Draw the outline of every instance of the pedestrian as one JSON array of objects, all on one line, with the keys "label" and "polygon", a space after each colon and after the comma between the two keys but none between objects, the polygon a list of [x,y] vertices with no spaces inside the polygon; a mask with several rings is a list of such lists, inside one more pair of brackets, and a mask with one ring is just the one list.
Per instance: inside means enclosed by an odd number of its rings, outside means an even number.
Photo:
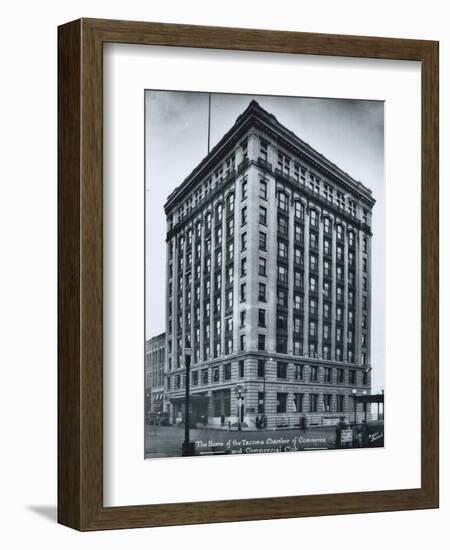
[{"label": "pedestrian", "polygon": [[306,429],[306,425],[307,423],[305,415],[303,415],[300,420],[300,426],[303,431],[307,430]]},{"label": "pedestrian", "polygon": [[261,429],[261,421],[258,415],[257,414],[255,421],[255,422],[257,429]]},{"label": "pedestrian", "polygon": [[223,413],[221,416],[221,427],[224,428],[225,422],[225,416]]}]

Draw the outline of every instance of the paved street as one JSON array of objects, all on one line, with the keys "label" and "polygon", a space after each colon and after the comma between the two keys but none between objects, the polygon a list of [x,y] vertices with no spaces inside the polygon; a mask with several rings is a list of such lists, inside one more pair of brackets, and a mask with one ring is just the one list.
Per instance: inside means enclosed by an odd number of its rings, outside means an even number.
[{"label": "paved street", "polygon": [[[254,430],[238,431],[234,429],[230,431],[212,428],[190,429],[191,441],[195,442],[195,455],[225,454],[246,454],[280,452],[320,449],[335,449],[336,432],[334,427],[312,427],[305,430],[298,429],[267,430]],[[146,445],[145,458],[181,456],[181,448],[184,437],[184,427],[146,425]]]}]

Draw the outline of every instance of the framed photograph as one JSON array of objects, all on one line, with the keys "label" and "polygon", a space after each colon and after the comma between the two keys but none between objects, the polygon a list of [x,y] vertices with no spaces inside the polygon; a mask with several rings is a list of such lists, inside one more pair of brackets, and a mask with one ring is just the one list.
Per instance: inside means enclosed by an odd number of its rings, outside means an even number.
[{"label": "framed photograph", "polygon": [[58,522],[81,531],[432,508],[438,505],[438,43],[429,41],[83,19],[59,27],[58,92],[58,231],[59,280],[58,375]]}]

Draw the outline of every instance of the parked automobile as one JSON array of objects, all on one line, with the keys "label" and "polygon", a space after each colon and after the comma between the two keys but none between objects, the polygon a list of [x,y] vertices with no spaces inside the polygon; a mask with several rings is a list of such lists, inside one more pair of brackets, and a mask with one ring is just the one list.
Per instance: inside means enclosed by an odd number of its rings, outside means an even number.
[{"label": "parked automobile", "polygon": [[160,412],[158,413],[157,414],[157,424],[161,426],[167,426],[170,424],[169,421],[169,414],[166,412]]}]

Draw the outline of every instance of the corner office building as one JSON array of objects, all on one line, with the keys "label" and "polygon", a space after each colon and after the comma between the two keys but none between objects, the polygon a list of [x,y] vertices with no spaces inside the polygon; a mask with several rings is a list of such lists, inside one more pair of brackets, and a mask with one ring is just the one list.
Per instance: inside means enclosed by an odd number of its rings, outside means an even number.
[{"label": "corner office building", "polygon": [[354,407],[352,394],[370,393],[371,213],[375,201],[370,190],[341,170],[278,122],[276,118],[252,101],[233,126],[208,155],[169,197],[165,205],[167,220],[167,283],[165,387],[167,407],[173,422],[182,417],[184,406],[184,348],[188,341],[192,347],[191,396],[193,420],[219,424],[222,415],[233,424],[239,419],[254,428],[256,416],[265,415],[268,427],[296,426],[304,414],[310,423],[334,422],[342,415],[352,418]]}]

